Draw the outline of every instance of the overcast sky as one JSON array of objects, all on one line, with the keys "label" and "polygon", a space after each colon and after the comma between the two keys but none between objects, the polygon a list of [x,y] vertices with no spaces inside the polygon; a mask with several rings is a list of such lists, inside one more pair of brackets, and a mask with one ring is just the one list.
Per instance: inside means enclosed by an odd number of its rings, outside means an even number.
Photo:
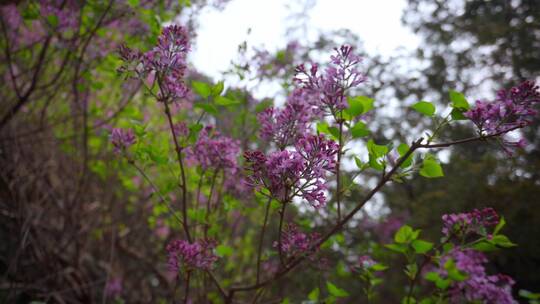
[{"label": "overcast sky", "polygon": [[[236,58],[237,48],[240,43],[247,41],[250,46],[263,47],[269,50],[275,50],[285,46],[285,31],[292,21],[287,18],[291,14],[286,5],[298,3],[290,0],[232,0],[222,12],[209,8],[205,8],[199,17],[198,37],[195,43],[195,48],[191,58],[194,65],[198,70],[216,79],[221,78],[221,72],[227,69],[232,59]],[[406,4],[404,0],[319,0],[309,12],[309,31],[307,40],[314,39],[319,31],[325,32],[346,28],[356,34],[363,40],[366,51],[370,54],[389,54],[399,47],[415,49],[419,42],[413,33],[403,26],[400,20],[402,12]],[[246,35],[250,27],[252,33]]]}]

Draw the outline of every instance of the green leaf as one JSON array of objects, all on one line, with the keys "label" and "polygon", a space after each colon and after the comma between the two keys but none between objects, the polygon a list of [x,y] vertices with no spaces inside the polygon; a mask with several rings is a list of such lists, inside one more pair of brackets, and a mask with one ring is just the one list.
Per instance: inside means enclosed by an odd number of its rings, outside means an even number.
[{"label": "green leaf", "polygon": [[191,0],[178,0],[179,6],[182,7],[191,7]]},{"label": "green leaf", "polygon": [[434,115],[436,110],[435,106],[431,103],[426,101],[420,101],[412,106],[412,108],[418,112],[423,114],[427,116],[432,116]]},{"label": "green leaf", "polygon": [[413,228],[407,225],[404,225],[397,231],[394,237],[395,242],[401,244],[411,241],[414,233]]},{"label": "green leaf", "polygon": [[480,241],[482,242],[475,243],[472,247],[473,249],[478,251],[485,252],[495,251],[499,249],[493,244],[486,241]]},{"label": "green leaf", "polygon": [[188,139],[189,139],[190,142],[195,142],[197,139],[199,132],[203,129],[203,125],[199,123],[200,124],[194,124],[189,126],[189,130],[190,130]]},{"label": "green leaf", "polygon": [[500,232],[500,230],[504,227],[506,223],[504,218],[502,215],[501,217],[498,224],[497,225],[494,230],[493,234],[496,235]]},{"label": "green leaf", "polygon": [[384,170],[383,161],[379,162],[376,157],[375,158],[373,154],[370,154],[369,157],[369,166],[374,169],[380,171]]},{"label": "green leaf", "polygon": [[413,263],[406,266],[405,272],[410,279],[414,279],[416,276],[418,272],[418,267],[416,263]]},{"label": "green leaf", "polygon": [[58,26],[59,20],[58,16],[54,15],[48,15],[47,18],[48,23],[52,26],[50,27],[56,28]]},{"label": "green leaf", "polygon": [[343,111],[348,114],[351,119],[355,118],[357,116],[362,114],[363,110],[363,106],[361,102],[353,99],[349,97],[348,101],[349,107]]},{"label": "green leaf", "polygon": [[214,105],[206,103],[195,103],[194,107],[197,108],[199,108],[208,113],[213,115],[217,115],[218,114],[218,110],[217,109]]},{"label": "green leaf", "polygon": [[340,138],[339,137],[339,129],[336,127],[328,127],[328,129],[331,135],[336,139]]},{"label": "green leaf", "polygon": [[449,278],[453,280],[458,282],[466,280],[468,277],[467,273],[464,272],[460,270],[456,267],[455,261],[451,258],[450,258],[445,262],[444,267],[446,270]]},{"label": "green leaf", "polygon": [[452,107],[463,110],[468,110],[470,107],[468,102],[463,94],[459,92],[452,90],[450,90],[449,95],[450,99],[452,102]]},{"label": "green leaf", "polygon": [[212,91],[212,89],[209,84],[202,82],[197,81],[193,81],[192,84],[192,86],[195,92],[200,96],[204,98],[208,98],[210,95]]},{"label": "green leaf", "polygon": [[415,304],[417,303],[415,298],[406,296],[402,298],[401,304]]},{"label": "green leaf", "polygon": [[273,106],[273,101],[269,99],[267,99],[258,103],[255,107],[255,112],[258,113],[259,113]]},{"label": "green leaf", "polygon": [[129,6],[133,8],[137,8],[139,5],[140,1],[138,0],[129,0],[127,1]]},{"label": "green leaf", "polygon": [[427,156],[424,160],[422,166],[420,170],[420,175],[421,175],[427,178],[435,178],[444,176],[444,174],[441,166],[434,158],[430,157]]},{"label": "green leaf", "polygon": [[[403,157],[410,149],[410,148],[407,144],[403,143],[397,147],[398,154],[399,152],[400,157]],[[402,168],[406,168],[412,165],[413,157],[412,153],[401,165]]]},{"label": "green leaf", "polygon": [[353,117],[353,118],[366,113],[374,108],[373,103],[374,105],[374,100],[371,98],[364,96],[355,96],[357,97],[349,98],[347,99],[349,106],[345,111],[345,112]]},{"label": "green leaf", "polygon": [[387,154],[388,152],[388,147],[384,145],[378,145],[371,139],[370,139],[367,144],[368,152],[376,157],[376,158],[381,157]]},{"label": "green leaf", "polygon": [[314,289],[309,293],[308,298],[309,300],[314,301],[318,301],[319,299],[320,292],[319,288],[316,288]]},{"label": "green leaf", "polygon": [[492,243],[498,246],[505,248],[514,247],[518,245],[512,242],[504,235],[494,235],[492,239],[490,240],[491,242]]},{"label": "green leaf", "polygon": [[349,296],[349,293],[346,291],[338,287],[332,283],[331,282],[327,282],[326,285],[329,292],[332,296],[339,297],[345,297]]},{"label": "green leaf", "polygon": [[443,245],[443,252],[446,253],[447,253],[454,248],[454,245],[451,243],[447,243]]},{"label": "green leaf", "polygon": [[462,113],[465,112],[459,109],[455,108],[453,108],[451,112],[451,116],[453,120],[468,120],[468,118]]},{"label": "green leaf", "polygon": [[396,252],[403,253],[405,253],[407,250],[407,246],[403,244],[399,244],[391,243],[393,244],[388,244],[384,245],[386,248]]},{"label": "green leaf", "polygon": [[226,106],[237,105],[241,103],[237,100],[230,99],[222,96],[217,96],[215,100],[215,102],[217,105]]},{"label": "green leaf", "polygon": [[450,286],[451,282],[449,279],[442,279],[442,278],[438,280],[435,283],[437,287],[438,288],[444,290],[445,290]]},{"label": "green leaf", "polygon": [[540,300],[540,293],[533,293],[529,291],[521,289],[520,291],[519,289],[519,296],[527,299],[534,300]]},{"label": "green leaf", "polygon": [[426,280],[434,282],[442,278],[440,276],[438,272],[427,272],[424,276]]},{"label": "green leaf", "polygon": [[369,135],[370,131],[367,128],[366,124],[361,121],[360,121],[356,123],[350,130],[353,138],[357,138],[362,137]]},{"label": "green leaf", "polygon": [[368,166],[368,164],[361,161],[361,159],[356,156],[354,156],[355,163],[358,168],[358,169],[363,170]]},{"label": "green leaf", "polygon": [[205,223],[205,210],[201,209],[189,209],[188,212],[188,217],[193,220],[199,223]]},{"label": "green leaf", "polygon": [[373,265],[369,268],[375,271],[383,271],[389,268],[388,267],[388,266],[378,263],[377,263]]},{"label": "green leaf", "polygon": [[217,255],[221,257],[230,256],[233,254],[233,248],[229,246],[224,245],[220,245],[216,247],[216,251]]},{"label": "green leaf", "polygon": [[223,91],[224,87],[224,83],[225,82],[221,81],[212,87],[211,92],[212,96],[217,97],[215,96],[219,96]]},{"label": "green leaf", "polygon": [[318,124],[317,122],[316,128],[319,133],[326,134],[330,134],[329,127],[327,123],[325,122],[319,122]]},{"label": "green leaf", "polygon": [[419,254],[423,254],[427,252],[433,248],[433,243],[427,241],[421,240],[414,240],[412,243],[412,247],[414,248],[415,252]]}]

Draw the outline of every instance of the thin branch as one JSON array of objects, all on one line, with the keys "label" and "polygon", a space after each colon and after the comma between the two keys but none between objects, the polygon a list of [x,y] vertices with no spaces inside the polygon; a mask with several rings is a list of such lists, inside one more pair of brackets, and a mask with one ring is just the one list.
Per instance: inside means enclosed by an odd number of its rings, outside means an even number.
[{"label": "thin branch", "polygon": [[271,203],[272,198],[269,198],[267,203],[263,224],[261,228],[261,232],[260,234],[258,250],[257,261],[257,262],[256,284],[260,282],[260,272],[261,260],[263,243],[266,230]]},{"label": "thin branch", "polygon": [[525,126],[519,125],[504,131],[500,131],[489,135],[485,135],[458,140],[444,143],[432,144],[421,144],[417,147],[420,148],[426,148],[430,149],[435,148],[442,148],[449,147],[454,145],[468,143],[478,141],[486,140],[495,137],[497,137],[504,134],[524,127]]},{"label": "thin branch", "polygon": [[[190,243],[192,242],[189,230],[187,219],[187,188],[185,172],[183,162],[182,153],[182,149],[179,143],[175,132],[174,131],[174,125],[172,121],[172,117],[169,106],[166,99],[164,101],[165,111],[174,143],[177,157],[177,160],[179,164],[180,171],[182,198],[182,206],[183,224],[183,228],[187,238]],[[161,90],[161,83],[160,88]]]},{"label": "thin branch", "polygon": [[219,291],[223,298],[227,298],[227,295],[225,290],[223,289],[214,275],[211,271],[207,271],[206,273],[207,273],[218,290]]},{"label": "thin branch", "polygon": [[132,160],[128,159],[128,163],[132,165],[141,175],[150,185],[154,190],[154,191],[159,197],[161,201],[167,208],[172,216],[175,217],[180,224],[183,225],[183,221],[178,217],[172,208],[167,202],[167,201],[163,196],[160,191],[157,187],[142,169]]},{"label": "thin branch", "polygon": [[282,266],[285,266],[285,262],[283,257],[282,246],[282,229],[284,218],[286,206],[287,205],[286,203],[282,203],[282,207],[280,211],[280,215],[278,231],[278,250],[280,261]]},{"label": "thin branch", "polygon": [[337,158],[336,179],[336,191],[337,213],[337,221],[339,222],[341,219],[341,176],[340,169],[342,152],[343,138],[342,134],[343,132],[343,122],[344,121],[340,120],[339,125],[339,139],[338,137],[339,144]]}]

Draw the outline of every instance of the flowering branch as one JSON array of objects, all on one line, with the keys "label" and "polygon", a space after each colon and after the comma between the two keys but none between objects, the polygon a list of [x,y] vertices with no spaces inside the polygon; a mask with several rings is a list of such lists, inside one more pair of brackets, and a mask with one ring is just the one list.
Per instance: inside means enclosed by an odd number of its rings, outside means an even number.
[{"label": "flowering branch", "polygon": [[[429,144],[431,145],[422,144],[423,138],[414,141],[409,149],[396,163],[388,173],[384,173],[378,183],[351,211],[321,238],[311,246],[310,250],[313,250],[320,246],[332,236],[342,230],[346,223],[348,223],[376,193],[380,191],[385,184],[392,179],[393,176],[404,162],[419,148],[425,148],[429,149],[434,148],[449,147],[455,145],[476,141],[480,141],[497,136],[499,136],[507,132],[523,127],[522,125],[503,132],[500,132],[489,135],[470,138],[442,144]],[[247,286],[239,287],[233,287],[229,290],[233,293],[255,290],[270,284],[278,280],[284,276],[306,259],[307,255],[301,255],[292,260],[282,269],[276,273],[274,277],[262,282]]]}]

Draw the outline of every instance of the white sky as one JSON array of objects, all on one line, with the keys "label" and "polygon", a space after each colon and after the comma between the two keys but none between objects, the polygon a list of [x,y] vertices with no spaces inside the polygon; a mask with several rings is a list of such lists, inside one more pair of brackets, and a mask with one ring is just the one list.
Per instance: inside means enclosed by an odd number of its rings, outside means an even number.
[{"label": "white sky", "polygon": [[[285,33],[290,21],[287,18],[291,12],[286,8],[295,0],[232,0],[222,12],[209,8],[205,8],[198,18],[199,22],[198,35],[191,57],[194,66],[200,71],[216,79],[221,79],[221,73],[228,68],[232,59],[236,58],[238,45],[244,41],[248,41],[248,46],[264,47],[269,50],[275,50],[285,46]],[[366,51],[370,54],[379,54],[388,55],[398,47],[413,49],[418,46],[419,40],[406,28],[402,25],[400,20],[402,12],[406,4],[404,0],[318,0],[316,6],[309,11],[309,27],[308,40],[313,41],[319,31],[326,32],[346,28],[356,34],[363,40]],[[250,35],[247,34],[249,27],[252,31]]]}]

